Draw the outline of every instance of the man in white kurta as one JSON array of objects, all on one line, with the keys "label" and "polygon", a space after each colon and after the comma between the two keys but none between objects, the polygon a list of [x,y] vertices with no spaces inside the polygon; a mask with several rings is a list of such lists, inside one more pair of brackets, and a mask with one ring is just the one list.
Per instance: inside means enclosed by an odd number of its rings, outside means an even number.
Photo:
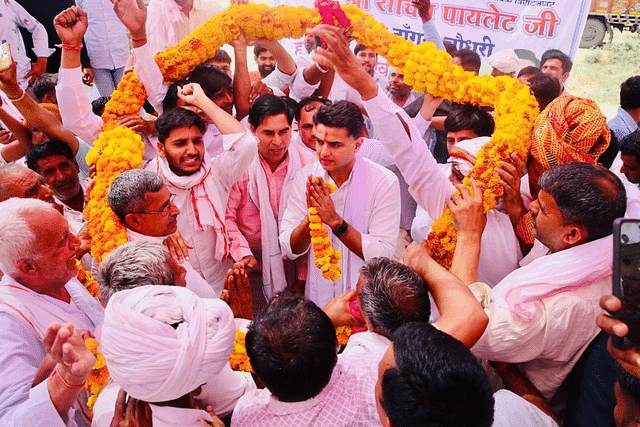
[{"label": "man in white kurta", "polygon": [[[336,282],[324,279],[314,263],[315,257],[310,253],[306,290],[306,296],[322,307],[332,298],[354,288],[359,276],[359,269],[363,262],[378,256],[390,257],[394,253],[399,229],[400,211],[400,192],[397,178],[392,172],[356,154],[362,143],[363,118],[356,104],[343,101],[320,109],[314,119],[314,134],[319,160],[296,173],[281,225],[280,242],[284,258],[294,259],[309,251],[310,244],[308,214],[308,206],[319,207],[320,216],[329,235],[332,246],[342,253],[341,266],[342,274]],[[310,181],[310,176],[317,177],[335,186],[335,192],[329,197],[325,185]],[[308,201],[305,190],[317,191],[315,202]]]},{"label": "man in white kurta", "polygon": [[[93,332],[96,326],[102,319],[102,307],[76,278],[75,249],[80,242],[69,230],[68,222],[54,208],[39,200],[14,198],[1,203],[0,239],[3,243],[0,265],[5,274],[0,283],[0,320],[3,326],[0,330],[0,386],[0,422],[5,425],[60,426],[90,426],[85,403],[88,396],[81,392],[74,405],[60,413],[56,409],[52,385],[52,381],[60,381],[52,376],[34,386],[34,375],[39,372],[48,374],[56,366],[54,362],[40,366],[47,353],[42,339],[51,323],[72,323],[77,330]],[[9,249],[12,239],[20,250]]]}]

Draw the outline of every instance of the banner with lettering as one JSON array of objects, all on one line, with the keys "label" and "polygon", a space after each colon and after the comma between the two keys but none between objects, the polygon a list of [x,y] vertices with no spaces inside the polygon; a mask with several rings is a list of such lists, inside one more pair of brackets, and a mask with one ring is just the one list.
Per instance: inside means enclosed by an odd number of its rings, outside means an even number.
[{"label": "banner with lettering", "polygon": [[[459,49],[471,49],[479,54],[484,64],[491,54],[510,48],[515,50],[519,57],[532,60],[536,65],[544,51],[551,48],[556,48],[575,58],[589,10],[590,0],[496,0],[492,1],[468,0],[432,0],[432,19],[442,39],[453,44]],[[385,24],[392,33],[399,35],[417,44],[423,41],[422,22],[415,7],[411,4],[411,0],[344,0],[348,4],[354,4],[374,16],[375,19]],[[278,4],[299,5],[310,6],[311,0],[273,0]],[[292,54],[306,54],[301,40],[296,40],[289,47]]]}]

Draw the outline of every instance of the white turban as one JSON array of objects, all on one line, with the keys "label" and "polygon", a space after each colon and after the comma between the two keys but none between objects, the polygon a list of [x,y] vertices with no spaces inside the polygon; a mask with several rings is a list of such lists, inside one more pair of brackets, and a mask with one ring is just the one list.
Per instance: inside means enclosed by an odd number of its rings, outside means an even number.
[{"label": "white turban", "polygon": [[455,144],[450,151],[450,156],[447,162],[451,164],[466,177],[474,166],[478,154],[483,145],[490,141],[491,137],[477,137],[470,139],[461,141]]},{"label": "white turban", "polygon": [[490,65],[494,68],[503,73],[510,74],[518,71],[521,67],[519,58],[513,49],[507,49],[502,51],[495,53],[488,58]]},{"label": "white turban", "polygon": [[218,299],[201,299],[188,289],[174,286],[157,286],[149,285],[115,293],[110,299],[105,311],[105,316],[100,341],[111,377],[132,397],[148,402],[162,402],[176,399],[194,390],[208,381],[224,367],[231,353],[235,336],[235,325],[232,312],[225,302]]}]

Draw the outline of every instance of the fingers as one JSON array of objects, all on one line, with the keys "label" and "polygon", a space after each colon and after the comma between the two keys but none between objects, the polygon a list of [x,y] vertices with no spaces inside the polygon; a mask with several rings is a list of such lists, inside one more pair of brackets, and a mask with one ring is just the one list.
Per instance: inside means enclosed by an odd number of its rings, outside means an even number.
[{"label": "fingers", "polygon": [[622,304],[620,300],[616,297],[612,295],[606,295],[600,298],[600,307],[612,313],[617,311],[622,308]]},{"label": "fingers", "polygon": [[48,328],[43,338],[43,342],[45,346],[47,353],[51,353],[51,349],[57,336],[58,332],[62,325],[58,323],[52,323]]},{"label": "fingers", "polygon": [[629,349],[623,350],[616,347],[612,345],[611,338],[608,343],[607,348],[611,355],[615,357],[618,362],[627,370],[634,374],[634,375],[638,375],[638,371],[640,370],[640,351],[636,348]]},{"label": "fingers", "polygon": [[624,323],[605,314],[600,314],[596,319],[596,323],[599,328],[610,334],[622,337],[626,336],[628,333],[628,326]]}]

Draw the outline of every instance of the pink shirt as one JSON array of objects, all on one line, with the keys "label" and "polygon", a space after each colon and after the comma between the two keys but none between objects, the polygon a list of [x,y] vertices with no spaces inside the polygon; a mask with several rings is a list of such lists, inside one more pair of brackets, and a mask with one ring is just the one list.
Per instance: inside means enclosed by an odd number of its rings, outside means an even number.
[{"label": "pink shirt", "polygon": [[[238,261],[246,256],[261,252],[261,227],[259,209],[249,196],[248,189],[249,176],[245,172],[232,188],[229,197],[226,214],[226,226],[230,241],[230,253],[234,260]],[[273,173],[270,167],[262,157],[258,154],[261,166],[265,172],[269,193],[270,204],[274,213],[279,212],[282,190],[289,163],[289,156],[286,157]],[[301,160],[301,168],[316,161],[312,153],[306,151],[295,145],[291,145],[299,153]]]}]

